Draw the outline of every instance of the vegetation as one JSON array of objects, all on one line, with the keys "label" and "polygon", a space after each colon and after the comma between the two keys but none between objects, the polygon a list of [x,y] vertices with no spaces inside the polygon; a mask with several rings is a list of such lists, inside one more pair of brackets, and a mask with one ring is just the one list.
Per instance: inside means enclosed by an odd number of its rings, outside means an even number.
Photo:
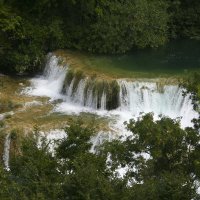
[{"label": "vegetation", "polygon": [[42,64],[46,53],[57,49],[69,48],[100,53],[122,53],[134,48],[143,48],[150,47],[154,48],[164,44],[171,39],[179,37],[184,37],[200,39],[200,31],[199,27],[200,19],[200,2],[195,0],[190,1],[186,0],[124,0],[108,1],[102,0],[98,1],[94,0],[37,0],[33,1],[21,0],[7,0],[9,1],[0,0],[0,61],[1,63],[0,70],[8,73],[23,73],[27,72],[31,73],[40,70]]},{"label": "vegetation", "polygon": [[197,130],[200,128],[200,73],[196,73],[198,72],[191,74],[184,80],[184,81],[181,85],[185,88],[186,88],[185,94],[190,93],[193,105],[194,110],[196,110],[199,114],[199,118],[193,120],[195,126]]},{"label": "vegetation", "polygon": [[190,74],[184,81],[182,85],[184,87],[187,89],[187,93],[190,93],[191,95],[192,101],[193,99],[193,104],[195,107],[195,109],[199,112],[200,112],[199,108],[200,94],[200,73],[199,73],[195,72],[197,73]]},{"label": "vegetation", "polygon": [[[96,130],[91,126],[87,127],[79,121],[65,129],[67,137],[57,142],[57,147],[53,156],[50,150],[49,142],[43,137],[40,147],[38,144],[38,133],[36,129],[32,136],[25,137],[20,139],[21,144],[16,154],[12,153],[10,164],[10,171],[6,171],[1,167],[0,173],[1,183],[0,199],[16,199],[72,199],[91,200],[95,199],[122,200],[127,200],[131,199],[140,200],[144,199],[153,200],[161,200],[165,199],[176,200],[183,200],[199,199],[196,189],[200,176],[200,164],[199,160],[200,152],[200,137],[197,129],[187,128],[184,130],[180,128],[179,121],[164,118],[154,121],[152,114],[147,114],[136,121],[132,120],[126,126],[133,134],[124,140],[114,140],[103,144],[93,152],[90,151],[92,144],[90,138],[94,136]],[[117,169],[127,167],[126,173],[123,177],[119,176]],[[11,143],[17,139],[17,133]]]}]

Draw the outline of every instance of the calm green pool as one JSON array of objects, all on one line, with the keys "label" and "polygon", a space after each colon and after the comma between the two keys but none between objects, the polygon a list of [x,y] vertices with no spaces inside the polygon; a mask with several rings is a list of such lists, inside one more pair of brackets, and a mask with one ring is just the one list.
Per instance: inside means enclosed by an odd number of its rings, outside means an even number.
[{"label": "calm green pool", "polygon": [[97,69],[102,72],[111,73],[117,76],[119,73],[122,77],[125,76],[129,77],[132,73],[137,74],[140,76],[147,76],[152,77],[150,76],[181,75],[188,74],[188,72],[196,71],[200,71],[200,41],[190,40],[177,40],[171,42],[164,46],[157,49],[134,50],[124,55],[114,55],[116,56],[110,55],[111,56],[105,55],[87,55],[87,59],[84,60],[85,64],[91,68]]}]

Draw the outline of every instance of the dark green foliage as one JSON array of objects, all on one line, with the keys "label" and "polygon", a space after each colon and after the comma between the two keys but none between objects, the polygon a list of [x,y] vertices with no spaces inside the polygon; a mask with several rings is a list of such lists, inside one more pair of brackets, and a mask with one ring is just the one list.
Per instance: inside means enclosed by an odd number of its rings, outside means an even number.
[{"label": "dark green foliage", "polygon": [[94,13],[96,15],[94,23],[89,26],[87,32],[86,39],[89,43],[85,43],[83,47],[88,51],[104,53],[121,53],[126,51],[130,49],[134,46],[141,47],[149,47],[147,46],[155,47],[164,44],[167,38],[167,26],[168,18],[166,10],[166,4],[162,1],[134,0],[136,1],[103,1],[99,2]]},{"label": "dark green foliage", "polygon": [[57,156],[63,158],[68,159],[72,161],[81,153],[82,154],[86,154],[84,153],[88,152],[92,145],[89,141],[90,137],[94,134],[94,132],[93,128],[85,127],[83,125],[81,121],[78,121],[77,124],[73,124],[69,127],[65,129],[65,130],[67,134],[67,138],[62,141],[61,142],[57,150]]},{"label": "dark green foliage", "polygon": [[153,116],[150,114],[144,116],[141,120],[136,122],[132,120],[128,126],[129,131],[134,132],[135,138],[131,140],[131,143],[136,150],[138,149],[138,152],[144,152],[149,154],[153,158],[148,160],[148,164],[152,165],[152,173],[158,175],[164,173],[166,171],[180,173],[178,172],[183,172],[187,174],[193,173],[194,167],[191,165],[195,164],[191,162],[190,158],[193,157],[194,150],[200,145],[198,143],[200,139],[198,131],[194,130],[191,128],[186,128],[186,130],[182,130],[180,127],[179,122],[168,118],[163,118],[155,122],[153,120]]},{"label": "dark green foliage", "polygon": [[195,72],[197,73],[191,74],[185,79],[181,85],[182,87],[186,88],[186,92],[185,90],[184,95],[188,94],[189,93],[192,100],[193,106],[195,111],[196,110],[199,114],[199,118],[193,120],[195,127],[198,130],[200,127],[200,73],[199,73]]},{"label": "dark green foliage", "polygon": [[[20,150],[20,154],[11,157],[10,167],[10,171],[5,171],[0,165],[0,199],[5,200],[29,199],[34,200],[38,199],[45,200],[47,199],[58,200],[72,199],[77,200],[135,200],[198,200],[199,196],[196,193],[196,188],[195,181],[199,181],[200,177],[200,137],[198,131],[192,128],[181,129],[178,121],[164,117],[154,122],[152,114],[147,114],[136,121],[132,120],[127,125],[128,129],[132,132],[133,137],[129,137],[122,141],[116,140],[104,144],[94,153],[90,152],[91,144],[90,139],[95,134],[93,126],[86,127],[81,121],[77,121],[66,129],[66,138],[56,143],[58,145],[54,157],[49,151],[49,146],[48,142],[45,138],[41,138],[40,148],[38,145],[38,128],[35,129],[35,134],[24,138],[19,146]],[[128,166],[128,170],[123,178],[117,177],[116,168]],[[147,159],[141,154],[148,153],[150,157]]]},{"label": "dark green foliage", "polygon": [[135,0],[134,17],[133,21],[134,27],[133,25],[134,33],[133,31],[134,36],[133,40],[135,45],[138,47],[143,48],[148,47],[152,47],[154,48],[159,46],[165,44],[168,39],[168,30],[169,14],[167,13],[167,9],[168,5],[164,1],[160,0],[154,0],[150,1],[146,0]]},{"label": "dark green foliage", "polygon": [[[110,163],[111,168],[115,169],[119,166],[129,166],[129,169],[126,174],[125,180],[129,181],[129,184],[132,183],[132,187],[127,190],[129,190],[127,199],[133,199],[131,198],[140,199],[158,200],[165,199],[186,199],[188,200],[194,198],[198,199],[196,193],[195,180],[199,180],[199,147],[200,138],[198,130],[191,128],[181,129],[178,121],[169,119],[164,117],[157,121],[153,121],[153,117],[152,114],[147,114],[137,121],[131,120],[129,124],[127,125],[129,130],[134,134],[122,142],[116,141],[106,144],[105,151],[110,151],[110,157],[113,162]],[[145,153],[149,155],[147,159],[141,155]]]},{"label": "dark green foliage", "polygon": [[[192,196],[194,199],[198,199],[197,195],[195,194],[195,190],[191,189],[192,187],[192,183],[188,181],[189,177],[185,178],[185,176],[178,175],[173,173],[167,173],[166,171],[166,173],[162,175],[159,179],[157,178],[151,178],[147,180],[142,184],[136,184],[131,188],[128,189],[128,198],[124,198],[126,199],[147,200],[190,200]],[[187,183],[184,185],[182,184]]]},{"label": "dark green foliage", "polygon": [[0,61],[1,63],[0,70],[4,72],[21,73],[27,72],[32,73],[39,70],[47,52],[62,48],[70,48],[100,53],[123,53],[133,48],[157,47],[166,43],[170,38],[183,37],[187,37],[196,39],[200,38],[200,2],[195,0],[190,1],[184,0],[122,0],[124,1],[116,0],[101,1],[91,0],[70,0],[66,1],[62,0],[38,0],[34,1],[18,0],[0,1]]},{"label": "dark green foliage", "polygon": [[24,16],[25,13],[16,11],[16,8],[9,5],[1,4],[0,5],[0,40],[1,42],[0,51],[1,71],[6,72],[15,73],[17,72],[22,73],[27,72],[32,73],[36,71],[40,68],[44,58],[45,54],[49,51],[62,47],[63,39],[63,34],[61,30],[61,26],[62,22],[58,19],[53,19],[43,24],[39,22],[39,19],[33,18],[32,19],[27,16]]},{"label": "dark green foliage", "polygon": [[57,156],[63,159],[61,168],[60,166],[60,171],[63,177],[63,181],[62,188],[63,193],[60,196],[61,199],[66,199],[67,196],[70,199],[112,199],[113,194],[113,190],[112,186],[108,177],[112,174],[107,170],[106,165],[106,157],[96,155],[90,152],[89,151],[92,145],[90,139],[94,134],[94,129],[91,127],[84,127],[83,123],[78,120],[77,124],[73,124],[68,128],[66,128],[67,138],[62,141],[57,149]]},{"label": "dark green foliage", "polygon": [[34,137],[29,136],[29,138],[26,138],[22,141],[21,154],[14,157],[11,161],[11,169],[13,177],[13,181],[17,184],[20,189],[15,193],[17,194],[23,193],[24,196],[29,199],[56,199],[59,192],[59,185],[60,179],[58,171],[56,169],[58,165],[55,159],[48,150],[48,144],[43,143],[40,149],[37,144],[38,140]]},{"label": "dark green foliage", "polygon": [[178,35],[179,36],[191,38],[200,40],[200,31],[199,27],[200,13],[200,2],[195,0],[187,1],[189,0],[180,0],[172,1],[174,0],[169,0],[170,9],[171,17],[171,27],[173,30],[172,37],[174,34],[174,36]]},{"label": "dark green foliage", "polygon": [[75,159],[73,163],[73,172],[69,173],[69,175],[65,177],[65,181],[62,187],[64,192],[62,200],[63,198],[64,200],[67,196],[69,199],[85,199],[83,200],[92,199],[104,199],[108,200],[109,199],[113,199],[114,194],[114,190],[110,182],[109,178],[108,178],[110,174],[107,171],[105,163],[105,159],[103,159],[100,157],[90,153],[86,153],[88,154],[81,154],[75,158]]}]

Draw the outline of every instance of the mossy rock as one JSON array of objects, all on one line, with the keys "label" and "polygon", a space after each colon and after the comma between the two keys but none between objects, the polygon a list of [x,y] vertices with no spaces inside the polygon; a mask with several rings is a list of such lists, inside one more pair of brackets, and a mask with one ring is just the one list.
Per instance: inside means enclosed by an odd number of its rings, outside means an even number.
[{"label": "mossy rock", "polygon": [[107,96],[106,108],[109,110],[116,109],[118,106],[119,108],[119,97],[120,87],[118,83],[116,82],[118,81],[113,80],[115,81],[113,81],[110,83],[109,84]]},{"label": "mossy rock", "polygon": [[74,71],[71,69],[70,68],[67,72],[63,86],[62,91],[63,94],[67,93],[66,92],[67,87],[70,85],[74,77]]},{"label": "mossy rock", "polygon": [[72,91],[73,95],[75,93],[78,87],[80,81],[85,78],[85,77],[82,71],[76,71],[74,75],[74,81]]},{"label": "mossy rock", "polygon": [[74,69],[71,66],[67,73],[63,87],[62,92],[65,93],[67,89],[73,81],[72,92],[72,97],[76,92],[78,87],[81,80],[85,79],[84,98],[84,105],[88,104],[87,103],[88,97],[91,93],[92,91],[93,101],[97,101],[97,108],[98,110],[101,106],[102,95],[105,93],[106,97],[106,109],[110,110],[115,109],[120,106],[119,105],[119,95],[120,89],[119,85],[117,81],[112,79],[100,79],[97,74],[93,74],[92,76],[86,76],[82,70]]}]

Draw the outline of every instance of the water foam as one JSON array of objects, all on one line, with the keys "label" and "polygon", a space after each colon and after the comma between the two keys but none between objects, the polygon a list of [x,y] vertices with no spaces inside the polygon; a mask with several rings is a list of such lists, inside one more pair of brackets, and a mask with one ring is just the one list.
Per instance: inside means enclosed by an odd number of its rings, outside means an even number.
[{"label": "water foam", "polygon": [[63,98],[63,94],[62,96],[61,92],[63,84],[63,83],[65,79],[67,68],[67,66],[65,66],[59,65],[59,58],[53,55],[49,55],[47,61],[44,71],[43,75],[41,76],[39,76],[30,80],[31,84],[31,87],[26,88],[23,92],[23,93],[34,96],[42,96],[49,97],[52,99],[50,100],[61,99]]}]

